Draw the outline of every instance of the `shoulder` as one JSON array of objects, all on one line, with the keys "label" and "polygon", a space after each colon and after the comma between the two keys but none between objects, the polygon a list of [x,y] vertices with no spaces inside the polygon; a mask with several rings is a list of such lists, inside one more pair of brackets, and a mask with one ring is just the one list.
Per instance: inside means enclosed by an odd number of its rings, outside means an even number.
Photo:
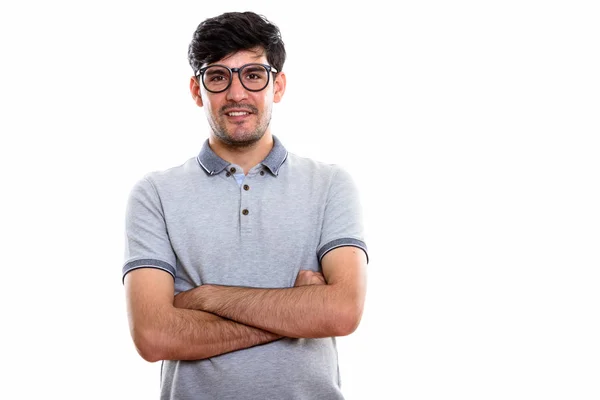
[{"label": "shoulder", "polygon": [[305,157],[299,156],[293,153],[288,153],[288,157],[285,163],[288,168],[288,172],[292,178],[307,178],[314,183],[319,183],[319,185],[328,188],[335,186],[355,186],[355,182],[352,176],[345,167],[336,163],[329,163]]},{"label": "shoulder", "polygon": [[327,163],[307,157],[303,157],[293,153],[288,152],[286,163],[290,171],[290,173],[300,175],[308,175],[329,181],[333,179],[338,175],[346,175],[347,173],[341,165],[332,163]]},{"label": "shoulder", "polygon": [[187,160],[182,164],[165,169],[152,171],[148,172],[141,177],[136,184],[136,186],[140,186],[151,187],[158,192],[166,190],[171,190],[177,187],[184,186],[186,182],[202,173],[195,156]]}]

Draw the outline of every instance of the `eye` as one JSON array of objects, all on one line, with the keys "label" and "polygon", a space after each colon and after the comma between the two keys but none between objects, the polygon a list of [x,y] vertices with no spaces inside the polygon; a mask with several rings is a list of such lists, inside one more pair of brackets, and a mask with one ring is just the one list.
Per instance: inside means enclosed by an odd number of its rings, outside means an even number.
[{"label": "eye", "polygon": [[205,82],[215,83],[219,83],[226,82],[230,79],[228,70],[218,66],[214,66],[216,67],[211,67],[206,70],[204,74],[204,78]]},{"label": "eye", "polygon": [[245,68],[243,72],[245,81],[262,81],[266,79],[267,73],[266,69],[260,65],[252,65]]},{"label": "eye", "polygon": [[219,73],[211,73],[213,74],[209,74],[207,77],[210,82],[217,82],[226,81],[227,79],[226,75]]}]

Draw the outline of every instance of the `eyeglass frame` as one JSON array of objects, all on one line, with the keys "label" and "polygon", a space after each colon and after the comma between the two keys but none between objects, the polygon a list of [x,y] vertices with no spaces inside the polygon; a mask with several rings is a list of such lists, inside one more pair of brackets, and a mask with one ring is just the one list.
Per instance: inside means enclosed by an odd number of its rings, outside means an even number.
[{"label": "eyeglass frame", "polygon": [[[250,63],[234,68],[230,68],[224,65],[220,64],[214,64],[208,65],[199,69],[195,74],[196,79],[201,81],[206,90],[211,93],[221,93],[229,89],[233,81],[233,76],[237,71],[238,78],[243,87],[247,90],[253,92],[259,92],[265,89],[269,85],[271,73],[277,74],[279,72],[277,69],[270,65],[259,63]],[[264,87],[258,90],[250,89],[245,86],[242,79],[241,75],[241,71],[245,68],[251,65],[258,65],[263,67],[267,70],[268,74],[267,82]],[[224,89],[217,91],[213,91],[207,88],[203,78],[205,71],[211,67],[222,67],[226,69],[230,72],[231,79],[228,84]]]}]

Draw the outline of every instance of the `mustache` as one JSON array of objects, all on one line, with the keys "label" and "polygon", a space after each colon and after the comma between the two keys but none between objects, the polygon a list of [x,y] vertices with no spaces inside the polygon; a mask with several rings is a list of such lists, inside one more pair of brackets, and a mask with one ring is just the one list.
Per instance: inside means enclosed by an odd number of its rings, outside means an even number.
[{"label": "mustache", "polygon": [[258,109],[256,107],[249,104],[244,104],[239,103],[235,104],[229,104],[224,106],[220,109],[220,113],[223,114],[227,113],[229,110],[236,109],[240,110],[240,109],[248,111],[252,113],[258,113]]}]

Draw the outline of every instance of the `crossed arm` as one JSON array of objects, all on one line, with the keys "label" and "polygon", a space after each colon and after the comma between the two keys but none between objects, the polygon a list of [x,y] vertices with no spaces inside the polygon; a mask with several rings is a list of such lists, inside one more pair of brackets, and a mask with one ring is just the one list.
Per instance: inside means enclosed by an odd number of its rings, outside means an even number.
[{"label": "crossed arm", "polygon": [[310,338],[348,335],[355,330],[361,319],[366,289],[366,257],[363,251],[355,247],[348,246],[333,249],[322,258],[323,275],[310,271],[300,271],[293,288],[265,289],[208,285],[203,285],[175,296],[172,278],[166,272],[148,268],[138,269],[127,274],[125,281],[130,331],[138,352],[147,362],[167,359],[190,360],[201,359],[273,341],[283,337]]}]

